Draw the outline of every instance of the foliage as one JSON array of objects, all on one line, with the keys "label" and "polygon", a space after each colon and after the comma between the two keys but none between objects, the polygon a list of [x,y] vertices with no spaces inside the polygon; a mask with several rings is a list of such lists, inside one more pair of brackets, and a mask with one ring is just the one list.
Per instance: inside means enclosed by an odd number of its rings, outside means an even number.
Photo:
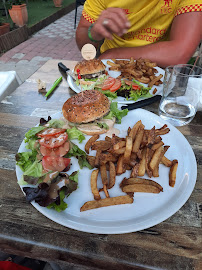
[{"label": "foliage", "polygon": [[6,3],[6,5],[7,9],[11,9],[13,5],[21,5],[27,2],[24,0],[7,0]]}]

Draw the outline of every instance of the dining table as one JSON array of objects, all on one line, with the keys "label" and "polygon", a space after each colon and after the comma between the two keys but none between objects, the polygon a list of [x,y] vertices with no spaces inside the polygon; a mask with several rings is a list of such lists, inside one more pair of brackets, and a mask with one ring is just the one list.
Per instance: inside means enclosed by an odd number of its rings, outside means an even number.
[{"label": "dining table", "polygon": [[[138,269],[162,269],[171,270],[178,269],[183,270],[193,269],[198,270],[202,269],[202,230],[201,226],[202,218],[202,112],[198,111],[191,123],[177,128],[187,140],[194,152],[197,164],[197,178],[195,186],[191,195],[183,206],[175,213],[165,220],[151,227],[133,232],[112,234],[98,233],[92,233],[73,229],[62,225],[49,219],[26,201],[23,193],[17,182],[16,173],[16,162],[15,157],[27,131],[38,124],[41,117],[46,118],[50,115],[60,112],[65,101],[76,93],[69,88],[67,81],[64,78],[57,88],[47,100],[38,90],[38,79],[46,83],[46,89],[49,89],[61,74],[58,68],[58,63],[62,62],[71,70],[75,65],[77,61],[59,60],[49,60],[34,73],[12,93],[4,98],[0,105],[0,251],[17,255],[74,267],[73,269],[117,269],[121,270]],[[153,113],[158,114],[159,101],[143,108]]]}]

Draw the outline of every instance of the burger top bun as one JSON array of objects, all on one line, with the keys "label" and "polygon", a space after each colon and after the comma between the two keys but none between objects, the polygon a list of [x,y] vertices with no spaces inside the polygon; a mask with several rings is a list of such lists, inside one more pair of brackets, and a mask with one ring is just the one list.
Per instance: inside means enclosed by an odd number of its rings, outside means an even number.
[{"label": "burger top bun", "polygon": [[94,59],[90,60],[84,60],[78,63],[77,64],[74,69],[74,73],[77,74],[77,70],[79,69],[80,76],[85,75],[97,73],[103,72],[105,70],[105,66],[102,62],[101,60],[97,59]]},{"label": "burger top bun", "polygon": [[66,101],[63,106],[62,111],[64,116],[69,122],[81,124],[82,123],[88,123],[100,118],[107,114],[110,110],[110,104],[109,100],[105,95],[100,92],[96,90],[87,90],[73,96]]}]

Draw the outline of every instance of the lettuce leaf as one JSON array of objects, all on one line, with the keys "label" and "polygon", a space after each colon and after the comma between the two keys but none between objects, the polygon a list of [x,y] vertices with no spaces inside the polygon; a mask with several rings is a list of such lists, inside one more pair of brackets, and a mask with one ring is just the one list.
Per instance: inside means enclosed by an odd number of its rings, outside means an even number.
[{"label": "lettuce leaf", "polygon": [[86,158],[86,153],[78,147],[78,146],[71,142],[70,145],[71,146],[69,152],[64,156],[68,158],[69,158],[73,156],[77,158],[78,159],[78,163],[81,169],[84,167],[86,167],[90,169],[91,170],[92,168],[88,162]]},{"label": "lettuce leaf", "polygon": [[65,191],[63,188],[59,193],[60,200],[60,204],[58,205],[54,202],[47,206],[48,209],[52,209],[52,208],[58,212],[64,211],[68,206],[67,203],[64,202],[64,198],[66,197]]},{"label": "lettuce leaf", "polygon": [[36,161],[37,151],[35,151],[37,150],[33,151],[18,153],[16,155],[16,165],[18,165],[21,169],[23,172],[27,171],[29,167],[31,167],[32,164]]},{"label": "lettuce leaf", "polygon": [[128,109],[120,110],[118,108],[117,102],[112,102],[110,105],[110,113],[103,118],[106,119],[112,119],[114,117],[116,118],[116,122],[119,124],[121,124],[121,119],[128,114]]},{"label": "lettuce leaf", "polygon": [[25,132],[25,140],[23,141],[28,142],[28,140],[32,138],[35,139],[33,138],[37,139],[36,134],[45,129],[47,127],[41,126],[36,126],[38,127],[34,127],[30,129],[26,134]]},{"label": "lettuce leaf", "polygon": [[85,137],[84,134],[75,127],[70,128],[72,129],[67,129],[66,131],[68,135],[68,138],[69,140],[78,139],[79,141],[80,144],[84,139],[85,141]]},{"label": "lettuce leaf", "polygon": [[43,170],[41,162],[40,163],[37,159],[36,161],[34,161],[32,165],[27,168],[24,173],[24,175],[32,176],[36,177],[40,177],[44,174],[42,174],[42,170]]},{"label": "lettuce leaf", "polygon": [[110,100],[116,99],[117,97],[117,93],[116,92],[112,92],[108,90],[104,91],[100,90],[102,93],[106,95],[109,99]]},{"label": "lettuce leaf", "polygon": [[69,177],[69,179],[75,181],[77,184],[78,182],[78,177],[79,171],[76,171],[72,173]]},{"label": "lettuce leaf", "polygon": [[48,123],[49,128],[62,128],[64,125],[65,124],[64,121],[55,119],[51,119]]},{"label": "lettuce leaf", "polygon": [[154,95],[150,94],[150,92],[145,91],[145,93],[141,93],[143,92],[138,90],[136,91],[131,91],[130,93],[130,97],[131,99],[136,101],[137,100],[140,98],[149,98],[153,96]]}]

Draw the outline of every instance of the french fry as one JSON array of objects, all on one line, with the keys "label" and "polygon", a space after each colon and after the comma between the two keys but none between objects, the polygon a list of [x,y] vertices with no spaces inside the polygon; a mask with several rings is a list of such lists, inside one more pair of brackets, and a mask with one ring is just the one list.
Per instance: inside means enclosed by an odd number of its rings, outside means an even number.
[{"label": "french fry", "polygon": [[142,123],[140,119],[133,127],[130,132],[129,134],[130,138],[131,136],[133,141],[135,137],[139,128]]},{"label": "french fry", "polygon": [[134,176],[134,178],[138,176],[138,173],[140,164],[138,163],[136,163],[136,164],[133,168],[131,172],[131,173],[130,177],[133,178]]},{"label": "french fry", "polygon": [[146,156],[146,171],[149,177],[151,178],[152,176],[152,171],[149,166],[149,164],[153,155],[154,151],[148,148],[147,147]]},{"label": "french fry", "polygon": [[114,154],[116,155],[120,155],[125,153],[126,149],[126,147],[124,147],[113,151]]},{"label": "french fry", "polygon": [[125,172],[124,165],[123,167],[124,161],[124,155],[120,155],[118,159],[116,171],[117,176],[118,175],[120,175]]},{"label": "french fry", "polygon": [[102,152],[101,150],[97,150],[96,152],[95,161],[95,167],[98,167],[100,163],[100,156]]},{"label": "french fry", "polygon": [[135,184],[133,185],[127,185],[122,188],[122,191],[126,193],[136,192],[153,193],[160,193],[160,189],[155,186],[146,184]]},{"label": "french fry", "polygon": [[108,178],[107,173],[106,164],[104,164],[100,166],[101,179],[102,179],[103,186],[106,185],[108,185]]},{"label": "french fry", "polygon": [[151,87],[164,76],[161,74],[148,83],[148,86]]},{"label": "french fry", "polygon": [[104,151],[108,150],[111,146],[111,142],[103,140],[99,140],[101,141],[95,141],[92,145],[91,149],[94,150],[99,150]]},{"label": "french fry", "polygon": [[155,135],[156,137],[155,131],[155,127],[153,127],[148,133],[148,138],[147,145],[150,149],[151,148],[155,141]]},{"label": "french fry", "polygon": [[87,154],[89,154],[89,150],[94,142],[99,138],[99,135],[93,135],[87,142],[85,146],[85,150]]},{"label": "french fry", "polygon": [[171,167],[172,165],[172,161],[170,160],[164,156],[163,156],[161,160],[161,163],[165,165],[167,167]]},{"label": "french fry", "polygon": [[107,187],[109,188],[107,189],[111,189],[115,184],[116,176],[116,169],[114,163],[110,161],[109,164],[109,183]]},{"label": "french fry", "polygon": [[119,68],[121,66],[118,64],[108,60],[107,63],[108,65],[112,67],[116,67]]},{"label": "french fry", "polygon": [[172,162],[172,166],[170,167],[169,178],[169,185],[172,187],[176,186],[175,185],[176,180],[176,176],[178,165],[178,160],[173,160]]},{"label": "french fry", "polygon": [[117,150],[126,146],[126,141],[124,140],[125,141],[120,141],[113,146],[113,149],[116,150]]},{"label": "french fry", "polygon": [[124,161],[125,163],[129,161],[130,159],[131,154],[133,145],[132,137],[128,136],[126,138],[126,149],[124,155]]},{"label": "french fry", "polygon": [[137,132],[136,138],[135,138],[132,150],[132,152],[137,153],[140,147],[142,140],[144,132],[144,125],[141,124]]},{"label": "french fry", "polygon": [[91,156],[87,155],[86,157],[88,162],[91,166],[92,167],[94,168],[95,166],[95,156]]},{"label": "french fry", "polygon": [[103,185],[103,188],[106,198],[109,198],[110,197],[108,192],[107,187],[106,185]]},{"label": "french fry", "polygon": [[152,173],[153,175],[153,177],[159,177],[159,165],[157,165],[154,169]]},{"label": "french fry", "polygon": [[156,130],[156,135],[164,135],[168,133],[169,133],[170,129],[168,128],[167,128],[160,130]]},{"label": "french fry", "polygon": [[162,158],[164,154],[164,150],[163,147],[158,147],[160,148],[156,149],[153,155],[149,164],[150,169],[153,171],[156,166],[158,166],[159,162],[160,164],[161,158]]},{"label": "french fry", "polygon": [[161,185],[154,181],[149,179],[139,178],[135,177],[137,178],[124,178],[121,183],[120,186],[121,187],[128,185],[140,184],[151,185],[152,185],[160,189],[160,191],[163,191],[163,187]]},{"label": "french fry", "polygon": [[126,195],[124,196],[120,196],[108,198],[102,199],[95,201],[89,201],[85,203],[84,204],[80,209],[81,212],[84,211],[98,208],[110,206],[116,205],[127,204],[132,204],[133,202],[133,197],[129,196],[130,195]]},{"label": "french fry", "polygon": [[100,156],[100,164],[102,164],[106,163],[110,161],[115,162],[117,161],[117,157],[113,155],[110,153],[101,153]]},{"label": "french fry", "polygon": [[144,147],[142,155],[142,159],[141,159],[138,172],[138,176],[144,176],[146,169],[146,153],[147,149],[145,148]]},{"label": "french fry", "polygon": [[92,170],[91,177],[91,190],[94,196],[95,201],[96,200],[100,200],[101,199],[97,186],[97,181],[99,170],[97,169],[93,171]]},{"label": "french fry", "polygon": [[156,143],[152,145],[151,149],[155,151],[155,150],[164,145],[165,144],[161,141],[158,143]]}]

